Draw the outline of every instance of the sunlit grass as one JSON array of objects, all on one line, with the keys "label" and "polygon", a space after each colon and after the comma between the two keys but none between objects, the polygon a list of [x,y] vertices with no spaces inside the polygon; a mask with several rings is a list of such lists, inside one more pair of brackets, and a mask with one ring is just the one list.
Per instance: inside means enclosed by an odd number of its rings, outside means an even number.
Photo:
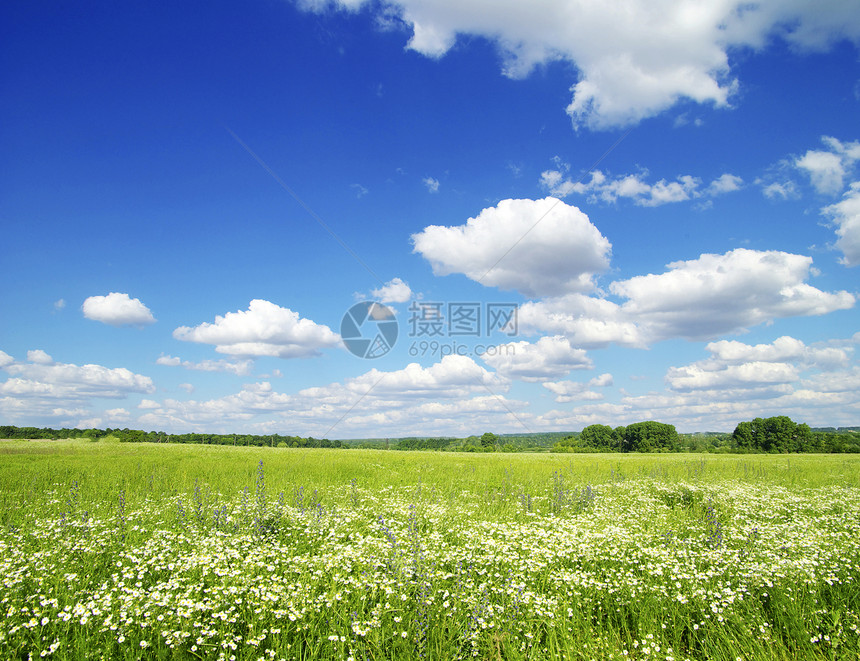
[{"label": "sunlit grass", "polygon": [[4,658],[32,658],[414,659],[737,659],[857,658],[860,654],[860,461],[845,456],[563,455],[483,455],[114,444],[57,441],[0,443],[0,570],[2,574],[0,654]]}]

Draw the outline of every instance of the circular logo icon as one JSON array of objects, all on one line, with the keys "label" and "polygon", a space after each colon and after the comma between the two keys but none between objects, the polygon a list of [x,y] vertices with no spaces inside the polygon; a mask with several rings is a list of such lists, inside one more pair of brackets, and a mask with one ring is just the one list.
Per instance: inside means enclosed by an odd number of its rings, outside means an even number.
[{"label": "circular logo icon", "polygon": [[363,301],[352,306],[344,315],[342,319],[340,333],[346,348],[353,354],[361,358],[374,359],[385,355],[393,348],[398,336],[398,324],[391,309],[377,302]]}]

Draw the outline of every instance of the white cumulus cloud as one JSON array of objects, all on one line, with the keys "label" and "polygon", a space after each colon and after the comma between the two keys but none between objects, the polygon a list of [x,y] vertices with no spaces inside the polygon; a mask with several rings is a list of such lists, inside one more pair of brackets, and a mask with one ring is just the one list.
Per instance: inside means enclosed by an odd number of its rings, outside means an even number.
[{"label": "white cumulus cloud", "polygon": [[743,181],[741,177],[729,173],[725,173],[711,182],[705,191],[707,195],[715,196],[740,190],[743,186]]},{"label": "white cumulus cloud", "polygon": [[300,391],[299,395],[324,403],[334,396],[344,404],[354,400],[354,396],[368,393],[375,399],[396,400],[435,397],[455,398],[466,395],[474,391],[483,391],[484,386],[506,388],[505,380],[483,368],[470,358],[465,356],[452,355],[443,357],[441,361],[428,367],[423,367],[417,363],[411,363],[399,370],[388,372],[373,369],[361,376],[348,379],[343,383],[320,388],[310,388]]},{"label": "white cumulus cloud", "polygon": [[631,124],[660,113],[685,100],[727,108],[738,86],[731,69],[728,52],[736,48],[764,49],[773,37],[779,37],[797,49],[825,50],[842,38],[860,42],[860,14],[854,1],[761,0],[752,4],[744,0],[719,0],[711,3],[694,0],[534,0],[496,0],[489,6],[485,0],[391,0],[385,3],[366,0],[301,0],[300,6],[320,13],[334,6],[351,12],[367,5],[377,12],[381,23],[390,24],[395,16],[413,31],[407,48],[437,59],[454,47],[460,37],[481,36],[494,42],[502,58],[502,73],[513,78],[524,77],[540,64],[556,61],[571,62],[576,73],[571,79],[572,98],[566,109],[574,125],[600,129]]},{"label": "white cumulus cloud", "polygon": [[299,317],[298,313],[265,300],[255,299],[250,302],[249,309],[245,311],[229,312],[224,315],[218,315],[212,323],[206,322],[194,327],[182,326],[174,330],[173,337],[179,340],[210,344],[220,353],[238,356],[272,356],[284,358],[294,358],[318,355],[320,349],[338,345],[341,338],[326,326]]},{"label": "white cumulus cloud", "polygon": [[572,347],[569,340],[562,336],[547,336],[541,338],[535,343],[524,341],[513,342],[493,347],[481,356],[482,360],[504,377],[530,382],[537,382],[564,376],[573,370],[584,369],[591,369],[593,365],[585,350]]},{"label": "white cumulus cloud", "polygon": [[556,158],[555,163],[558,169],[541,172],[540,185],[552,195],[563,198],[573,194],[585,195],[590,202],[614,203],[620,199],[627,199],[640,206],[652,207],[706,197],[714,197],[739,190],[743,182],[739,176],[725,173],[711,182],[707,187],[702,187],[702,179],[689,175],[681,175],[672,181],[662,179],[653,183],[646,182],[647,172],[615,176],[596,170],[591,172],[588,180],[575,181],[567,175],[570,169],[570,165]]},{"label": "white cumulus cloud", "polygon": [[[644,419],[671,420],[682,430],[732,430],[738,421],[783,414],[813,426],[834,425],[848,426],[854,423],[860,399],[860,368],[854,362],[853,355],[860,340],[860,333],[847,340],[830,340],[809,345],[786,335],[768,343],[751,345],[735,341],[721,341],[708,344],[709,357],[686,366],[669,368],[666,375],[667,390],[637,395],[624,395],[618,403],[590,402],[578,404],[571,411],[557,410],[536,417],[532,424],[551,429],[568,428],[595,423],[626,424]],[[550,388],[553,392],[566,390]]]},{"label": "white cumulus cloud", "polygon": [[382,303],[403,303],[409,301],[412,296],[412,292],[408,284],[399,278],[393,278],[378,289],[372,290],[371,294]]},{"label": "white cumulus cloud", "polygon": [[549,390],[556,395],[555,400],[558,403],[567,403],[575,401],[594,401],[604,399],[604,394],[594,391],[593,388],[605,388],[613,385],[613,376],[607,372],[586,382],[563,381],[542,383],[543,387]]},{"label": "white cumulus cloud", "polygon": [[559,297],[553,297],[538,301],[529,301],[519,307],[518,316],[519,331],[526,333],[550,333],[566,335],[575,346],[589,349],[604,348],[611,344],[641,348],[647,346],[647,333],[638,320],[629,318],[621,305],[605,298],[599,298],[582,294],[570,294]]},{"label": "white cumulus cloud", "polygon": [[35,350],[31,350],[27,352],[27,360],[33,363],[43,365],[50,365],[54,363],[53,358],[43,350],[39,349]]},{"label": "white cumulus cloud", "polygon": [[860,181],[851,184],[849,190],[844,194],[843,199],[839,202],[824,208],[821,212],[836,224],[837,241],[834,246],[843,253],[842,263],[848,267],[860,265]]},{"label": "white cumulus cloud", "polygon": [[670,388],[680,391],[691,390],[712,390],[720,388],[738,388],[790,383],[798,380],[799,372],[794,366],[784,363],[775,363],[755,361],[736,365],[729,365],[717,370],[710,370],[698,365],[691,365],[680,368],[669,368],[665,379]]},{"label": "white cumulus cloud", "polygon": [[13,357],[1,350],[0,351],[0,370],[15,362]]},{"label": "white cumulus cloud", "polygon": [[528,296],[546,296],[593,290],[593,275],[608,269],[611,244],[579,209],[551,197],[540,200],[508,199],[486,209],[463,225],[450,227],[433,225],[412,236],[415,251],[427,259],[437,275],[460,273],[484,285],[519,291]]},{"label": "white cumulus cloud", "polygon": [[743,329],[781,317],[819,315],[854,306],[854,296],[847,292],[826,293],[806,283],[812,264],[810,257],[777,251],[760,251],[737,249],[724,254],[703,254],[698,259],[671,263],[663,274],[650,274],[612,283],[609,290],[628,299],[623,308],[628,315],[646,321],[655,335],[669,337],[677,335],[691,339],[700,339]]},{"label": "white cumulus cloud", "polygon": [[[5,381],[0,383],[0,415],[12,421],[25,414],[29,419],[38,418],[60,420],[87,414],[85,406],[92,399],[122,399],[133,393],[149,394],[156,390],[150,377],[136,374],[125,368],[110,368],[93,364],[80,365],[54,362],[44,351],[37,350],[28,352],[28,362],[8,362],[2,367],[11,376]],[[0,366],[5,362],[0,352]]]},{"label": "white cumulus cloud", "polygon": [[608,290],[625,301],[619,303],[603,298],[574,294],[527,303],[520,307],[518,318],[522,332],[550,332],[566,335],[575,346],[587,348],[603,347],[610,343],[642,347],[657,341],[673,338],[704,340],[743,330],[778,318],[820,315],[854,306],[855,296],[845,291],[825,292],[806,283],[812,272],[812,258],[776,251],[760,251],[738,249],[724,254],[703,254],[698,259],[669,263],[664,273],[645,275],[611,283]]},{"label": "white cumulus cloud", "polygon": [[810,347],[800,340],[789,336],[781,336],[769,344],[750,345],[736,340],[723,340],[710,343],[704,348],[712,354],[712,360],[718,364],[740,364],[748,362],[792,362],[802,365],[805,369],[812,368],[830,370],[847,366],[852,351],[838,347]]},{"label": "white cumulus cloud", "polygon": [[130,325],[141,326],[151,324],[156,321],[149,309],[137,298],[132,299],[128,294],[112,292],[105,296],[92,296],[87,298],[82,305],[82,311],[86,318],[114,326]]},{"label": "white cumulus cloud", "polygon": [[795,162],[799,169],[805,170],[808,174],[814,187],[821,193],[836,194],[842,189],[845,172],[841,158],[837,155],[829,152],[817,151],[809,151]]},{"label": "white cumulus cloud", "polygon": [[852,171],[854,165],[860,158],[860,142],[844,143],[835,138],[823,135],[822,140],[828,148],[827,150],[809,150],[801,157],[795,158],[794,165],[808,175],[813,186],[819,193],[835,195],[843,190],[845,177]]},{"label": "white cumulus cloud", "polygon": [[786,389],[773,390],[773,386],[794,384],[799,382],[802,373],[811,370],[833,372],[845,368],[850,364],[853,348],[821,347],[808,346],[798,339],[783,335],[769,344],[748,345],[742,342],[725,340],[710,343],[704,348],[711,354],[710,358],[682,367],[670,367],[666,375],[666,383],[673,390],[683,392],[698,390],[712,391],[717,389],[736,390],[765,388],[765,392],[785,394],[791,391]]}]

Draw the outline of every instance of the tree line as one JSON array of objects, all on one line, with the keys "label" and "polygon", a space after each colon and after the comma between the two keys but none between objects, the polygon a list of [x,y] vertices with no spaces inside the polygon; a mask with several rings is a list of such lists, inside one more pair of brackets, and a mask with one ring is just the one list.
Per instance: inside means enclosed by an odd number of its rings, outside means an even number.
[{"label": "tree line", "polygon": [[777,416],[769,418],[756,418],[751,421],[739,423],[732,434],[732,438],[737,450],[783,453],[788,452],[837,453],[852,452],[860,452],[860,436],[854,427],[835,430],[814,430],[804,423],[798,424],[786,416]]},{"label": "tree line", "polygon": [[93,440],[110,439],[122,442],[176,443],[199,444],[309,448],[343,448],[348,447],[342,441],[275,434],[268,435],[196,433],[170,434],[159,431],[146,432],[142,430],[126,429],[85,429],[67,428],[59,429],[28,427],[0,426],[0,438],[9,439],[58,439],[81,438]]},{"label": "tree line", "polygon": [[571,451],[588,449],[589,451],[612,452],[677,452],[683,449],[679,435],[674,425],[652,421],[645,421],[613,428],[607,425],[595,424],[586,427],[577,435],[573,435],[559,442],[556,446],[559,451]]},{"label": "tree line", "polygon": [[362,447],[408,451],[499,452],[679,452],[860,453],[860,427],[811,429],[806,423],[796,423],[785,415],[740,422],[731,434],[716,432],[700,434],[679,434],[674,425],[653,421],[645,421],[617,427],[601,424],[588,425],[579,433],[561,433],[557,432],[497,435],[491,432],[464,438],[439,437],[435,438],[407,438],[359,443],[354,442],[275,434],[266,435],[193,433],[179,434],[128,429],[91,429],[0,426],[0,439],[50,439],[87,438],[93,440],[108,439],[121,442],[176,443],[306,448],[337,448]]},{"label": "tree line", "polygon": [[596,424],[586,427],[579,434],[571,435],[555,445],[553,450],[563,452],[577,451],[584,452],[668,452],[691,451],[790,453],[860,453],[860,427],[813,429],[804,423],[797,423],[785,415],[767,418],[758,418],[738,424],[732,434],[692,435],[679,435],[673,425],[651,421],[641,422],[613,428],[607,425]]}]

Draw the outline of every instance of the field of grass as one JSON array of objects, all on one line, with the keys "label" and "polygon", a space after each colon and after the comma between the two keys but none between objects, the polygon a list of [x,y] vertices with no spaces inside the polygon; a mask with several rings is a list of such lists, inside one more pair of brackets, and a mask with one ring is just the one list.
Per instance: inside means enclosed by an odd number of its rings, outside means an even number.
[{"label": "field of grass", "polygon": [[79,441],[0,441],[0,607],[5,616],[0,632],[0,658],[121,659],[762,659],[860,659],[860,457],[841,455],[567,455],[410,453],[133,444]]}]

